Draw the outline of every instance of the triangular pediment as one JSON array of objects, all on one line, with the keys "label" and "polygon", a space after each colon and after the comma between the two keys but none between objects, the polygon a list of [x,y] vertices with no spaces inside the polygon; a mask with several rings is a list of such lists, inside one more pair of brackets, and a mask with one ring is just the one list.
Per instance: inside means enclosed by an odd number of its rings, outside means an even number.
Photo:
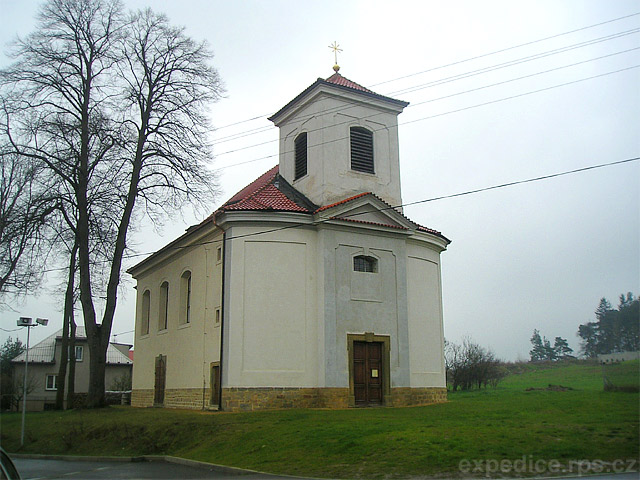
[{"label": "triangular pediment", "polygon": [[406,230],[413,230],[418,226],[405,217],[391,206],[374,195],[370,193],[365,193],[328,206],[322,207],[315,212],[320,220],[340,220],[358,223],[366,225],[378,226]]}]

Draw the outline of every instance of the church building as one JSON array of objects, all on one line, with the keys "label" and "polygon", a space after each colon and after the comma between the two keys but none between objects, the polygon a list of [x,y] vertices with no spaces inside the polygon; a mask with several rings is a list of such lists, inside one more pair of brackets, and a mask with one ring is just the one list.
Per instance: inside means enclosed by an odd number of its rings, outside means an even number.
[{"label": "church building", "polygon": [[341,75],[336,66],[334,75],[314,82],[269,119],[279,128],[279,163],[229,199],[209,217],[128,271],[137,281],[137,298],[132,405],[233,411],[296,407],[410,406],[446,401],[440,255],[451,242],[439,232],[417,224],[403,215],[399,167],[398,116],[409,103],[377,94]]}]

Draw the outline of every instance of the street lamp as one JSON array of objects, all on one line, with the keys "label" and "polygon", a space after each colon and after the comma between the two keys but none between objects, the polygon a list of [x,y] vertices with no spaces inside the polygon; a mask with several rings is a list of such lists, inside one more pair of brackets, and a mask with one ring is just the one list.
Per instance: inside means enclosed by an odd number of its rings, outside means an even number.
[{"label": "street lamp", "polygon": [[30,328],[40,325],[45,326],[48,324],[48,319],[37,318],[34,324],[32,317],[20,317],[17,322],[17,326],[22,327],[27,327],[28,335],[27,333],[26,353],[23,384],[23,400],[22,419],[21,442],[22,447],[24,444],[25,422],[26,410],[27,388],[27,373],[29,354]]}]

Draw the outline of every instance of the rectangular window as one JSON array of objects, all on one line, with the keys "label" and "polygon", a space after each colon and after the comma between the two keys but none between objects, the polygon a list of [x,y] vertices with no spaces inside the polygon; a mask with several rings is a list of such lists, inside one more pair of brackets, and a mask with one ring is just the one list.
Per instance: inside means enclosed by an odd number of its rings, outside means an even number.
[{"label": "rectangular window", "polygon": [[374,174],[373,133],[365,128],[359,127],[351,127],[350,132],[351,162],[351,169],[357,171]]},{"label": "rectangular window", "polygon": [[83,360],[83,346],[75,346],[75,358],[76,362],[82,362]]},{"label": "rectangular window", "polygon": [[221,310],[218,306],[215,311],[215,325],[217,326],[220,324]]},{"label": "rectangular window", "polygon": [[181,275],[180,290],[180,312],[179,321],[181,325],[188,324],[191,320],[191,304],[192,276],[191,272],[188,270]]},{"label": "rectangular window", "polygon": [[294,142],[295,144],[295,174],[294,181],[306,175],[307,173],[307,133],[303,132],[297,136]]},{"label": "rectangular window", "polygon": [[216,254],[216,262],[219,263],[221,262],[222,258],[222,247],[220,246],[221,247],[217,247]]},{"label": "rectangular window", "polygon": [[168,305],[169,299],[168,292],[169,286],[168,282],[163,282],[160,288],[159,309],[159,321],[158,326],[159,330],[164,330],[168,329]]},{"label": "rectangular window", "polygon": [[141,326],[141,335],[145,335],[149,334],[150,316],[150,291],[146,290],[143,294],[142,301],[142,310],[141,315],[142,313]]},{"label": "rectangular window", "polygon": [[49,391],[52,390],[56,390],[57,388],[57,375],[53,374],[47,374],[46,376],[46,380],[45,389]]},{"label": "rectangular window", "polygon": [[353,258],[353,270],[357,272],[377,273],[377,261],[374,257],[364,256],[360,255]]},{"label": "rectangular window", "polygon": [[187,288],[186,309],[186,323],[190,323],[191,317],[190,318],[191,306],[191,276],[190,274],[187,280]]}]

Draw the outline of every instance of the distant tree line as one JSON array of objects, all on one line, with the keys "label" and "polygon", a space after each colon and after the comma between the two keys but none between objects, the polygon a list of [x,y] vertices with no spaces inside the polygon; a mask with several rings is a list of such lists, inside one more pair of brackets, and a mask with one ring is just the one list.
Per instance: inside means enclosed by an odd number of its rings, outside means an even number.
[{"label": "distant tree line", "polygon": [[554,361],[569,357],[573,353],[573,349],[570,348],[567,340],[559,336],[555,338],[553,347],[547,337],[541,337],[538,330],[534,329],[533,334],[530,340],[533,347],[530,353],[531,361]]},{"label": "distant tree line", "polygon": [[445,341],[445,358],[447,383],[452,391],[461,390],[468,390],[490,386],[495,387],[506,374],[506,370],[492,352],[466,338],[461,345]]},{"label": "distant tree line", "polygon": [[[625,295],[620,295],[618,308],[614,309],[608,300],[603,297],[595,311],[596,321],[580,325],[577,334],[581,339],[581,353],[586,357],[591,358],[601,354],[640,350],[640,301],[630,292]],[[539,330],[534,329],[531,339],[532,348],[530,352],[530,361],[554,361],[572,356],[573,351],[568,345],[567,340],[561,337],[555,337],[553,346],[546,337],[541,337]]]},{"label": "distant tree line", "polygon": [[596,321],[579,325],[578,336],[582,339],[581,346],[582,353],[587,357],[594,357],[600,354],[606,354],[619,352],[640,350],[640,301],[630,292],[625,295],[620,295],[618,308],[614,309],[606,298],[602,298],[595,312]]}]

